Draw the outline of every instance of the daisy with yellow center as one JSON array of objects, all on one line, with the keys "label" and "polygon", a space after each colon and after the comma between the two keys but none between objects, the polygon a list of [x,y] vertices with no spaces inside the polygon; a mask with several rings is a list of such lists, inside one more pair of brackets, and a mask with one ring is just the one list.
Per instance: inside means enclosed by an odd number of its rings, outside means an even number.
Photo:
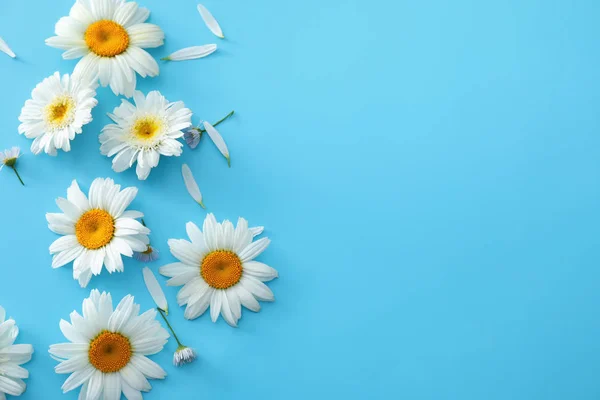
[{"label": "daisy with yellow center", "polygon": [[160,156],[181,156],[183,144],[178,140],[184,136],[183,130],[191,126],[191,119],[192,113],[181,101],[172,103],[168,102],[158,91],[152,91],[145,97],[141,92],[135,91],[134,96],[135,105],[125,100],[108,116],[116,123],[105,126],[99,138],[101,143],[101,153],[109,157],[114,157],[112,162],[114,171],[121,172],[131,167],[137,162],[136,171],[139,180],[146,180],[152,169],[158,165]]},{"label": "daisy with yellow center", "polygon": [[58,374],[71,374],[62,387],[64,394],[81,386],[79,398],[89,400],[121,400],[121,393],[128,399],[142,399],[142,393],[151,389],[148,379],[163,379],[166,375],[165,371],[147,356],[160,352],[166,343],[169,335],[156,319],[157,312],[152,308],[139,316],[140,306],[134,303],[134,298],[129,295],[122,299],[114,311],[110,293],[92,290],[90,297],[83,301],[83,316],[75,311],[70,314],[70,323],[64,320],[60,320],[60,328],[68,342],[50,346],[49,353],[61,363],[54,368]]},{"label": "daisy with yellow center", "polygon": [[192,242],[181,239],[170,239],[168,243],[172,254],[181,261],[160,268],[160,274],[171,278],[166,284],[170,286],[184,285],[177,295],[179,306],[187,305],[184,315],[188,320],[201,316],[209,307],[213,323],[221,314],[229,325],[236,327],[242,311],[241,305],[257,313],[261,308],[257,300],[274,301],[274,295],[264,283],[279,276],[276,270],[254,259],[266,249],[270,242],[268,237],[253,241],[255,235],[262,233],[262,228],[249,228],[246,219],[239,218],[236,228],[229,220],[219,224],[211,213],[205,219],[202,231],[191,221],[186,225],[187,233]]},{"label": "daisy with yellow center", "polygon": [[84,126],[92,121],[92,109],[97,105],[95,85],[88,79],[78,74],[70,75],[66,74],[62,76],[57,72],[45,79],[33,90],[31,99],[26,101],[19,117],[20,124],[18,128],[19,134],[24,134],[27,138],[34,139],[30,149],[36,155],[44,152],[53,156],[57,155],[57,150],[61,149],[66,152],[70,151],[71,147],[70,141],[74,139],[76,134],[81,134]]},{"label": "daisy with yellow center", "polygon": [[111,179],[98,178],[92,182],[88,198],[80,189],[76,181],[73,181],[71,186],[67,191],[67,199],[61,198],[57,199],[57,204],[63,213],[46,213],[49,229],[63,236],[50,245],[50,253],[54,254],[51,267],[57,268],[73,261],[73,277],[85,288],[93,275],[99,275],[104,265],[109,273],[124,271],[122,255],[131,257],[134,251],[139,252],[144,251],[148,248],[149,240],[148,235],[150,230],[136,220],[144,216],[141,212],[126,209],[136,196],[137,188],[131,187],[123,189]]},{"label": "daisy with yellow center", "polygon": [[75,71],[99,80],[102,86],[109,86],[116,95],[132,96],[136,86],[136,73],[143,77],[159,75],[158,63],[143,49],[159,47],[164,43],[164,34],[160,28],[153,24],[145,23],[150,14],[147,9],[138,7],[137,3],[120,0],[77,0],[70,11],[69,16],[61,18],[57,23],[55,29],[56,36],[46,39],[46,45],[64,50],[63,59],[81,59],[76,66]]}]

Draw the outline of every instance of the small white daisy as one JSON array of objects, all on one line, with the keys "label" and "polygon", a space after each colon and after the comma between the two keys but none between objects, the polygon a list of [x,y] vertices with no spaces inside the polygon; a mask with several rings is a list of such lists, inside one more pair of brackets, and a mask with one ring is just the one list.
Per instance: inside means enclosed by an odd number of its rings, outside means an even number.
[{"label": "small white daisy", "polygon": [[187,364],[191,363],[196,360],[197,356],[193,349],[183,345],[180,345],[174,354],[173,359],[173,364],[178,367]]},{"label": "small white daisy", "polygon": [[138,90],[134,94],[135,106],[129,102],[125,100],[108,116],[117,124],[111,124],[104,127],[99,138],[101,143],[101,153],[109,157],[115,156],[112,161],[114,171],[121,172],[131,167],[137,161],[136,172],[139,180],[144,180],[149,176],[151,169],[158,165],[160,156],[181,156],[183,144],[178,140],[184,135],[182,131],[190,126],[192,113],[181,101],[170,103],[157,91],[150,92],[146,97]]},{"label": "small white daisy", "polygon": [[75,67],[75,71],[99,80],[103,86],[109,85],[116,95],[122,94],[128,97],[132,96],[136,86],[136,72],[142,77],[159,75],[158,63],[142,48],[154,48],[163,45],[164,33],[157,25],[145,23],[151,13],[145,8],[138,7],[137,3],[120,0],[77,0],[70,11],[69,16],[61,18],[57,23],[55,29],[56,36],[46,39],[46,45],[64,50],[63,59],[74,59],[83,57]]},{"label": "small white daisy", "polygon": [[16,164],[18,159],[21,155],[19,147],[12,147],[12,148],[4,151],[0,151],[0,172],[5,165],[10,168],[14,171],[20,182],[24,187],[24,183],[18,171],[17,172]]},{"label": "small white daisy", "polygon": [[28,378],[29,374],[28,370],[19,366],[30,361],[34,350],[32,345],[28,344],[14,344],[19,332],[19,330],[13,319],[6,320],[6,314],[4,308],[0,307],[0,399],[5,400],[5,395],[19,396],[26,390],[26,385],[23,379]]},{"label": "small white daisy", "polygon": [[266,237],[253,242],[254,233],[261,230],[250,229],[246,220],[239,218],[236,228],[229,220],[219,224],[212,213],[207,215],[202,232],[193,222],[188,222],[186,229],[191,241],[172,239],[168,241],[172,254],[181,261],[161,267],[159,271],[162,275],[173,278],[166,282],[170,286],[184,286],[176,296],[180,306],[187,304],[184,316],[187,320],[199,317],[210,307],[211,320],[215,323],[220,313],[228,324],[235,327],[241,315],[241,305],[257,313],[261,309],[257,300],[274,301],[274,295],[263,282],[272,280],[279,275],[276,270],[262,263],[253,260],[265,250],[271,241]]},{"label": "small white daisy", "polygon": [[151,391],[151,386],[147,379],[163,379],[167,373],[147,356],[161,352],[170,335],[156,319],[156,310],[150,309],[139,316],[140,308],[131,295],[124,297],[114,310],[110,293],[92,290],[90,297],[83,301],[83,316],[74,310],[70,315],[71,323],[64,320],[60,320],[60,329],[69,343],[50,345],[49,354],[61,363],[55,367],[55,372],[61,374],[71,374],[62,386],[63,394],[81,386],[79,399],[94,400],[120,400],[122,392],[127,399],[142,399],[142,392]]},{"label": "small white daisy", "polygon": [[31,151],[37,155],[43,151],[50,155],[55,156],[58,148],[67,152],[71,150],[70,141],[74,139],[76,134],[82,133],[82,127],[92,121],[91,111],[97,104],[95,88],[95,84],[77,74],[72,75],[66,74],[61,77],[59,73],[55,73],[38,84],[32,92],[32,99],[27,100],[21,111],[19,118],[20,124],[17,131],[34,140],[31,146]]},{"label": "small white daisy", "polygon": [[58,198],[56,202],[63,213],[47,213],[46,217],[51,231],[64,236],[56,240],[50,247],[50,253],[54,255],[51,266],[55,269],[73,261],[73,277],[79,281],[81,287],[86,287],[93,275],[99,275],[104,265],[109,273],[124,271],[122,255],[131,257],[134,251],[145,251],[149,243],[149,229],[135,219],[144,217],[140,211],[125,210],[137,195],[137,188],[131,187],[123,189],[111,179],[96,178],[92,183],[89,193],[89,199],[80,189],[76,181],[73,181],[71,186],[67,191],[67,199]]}]

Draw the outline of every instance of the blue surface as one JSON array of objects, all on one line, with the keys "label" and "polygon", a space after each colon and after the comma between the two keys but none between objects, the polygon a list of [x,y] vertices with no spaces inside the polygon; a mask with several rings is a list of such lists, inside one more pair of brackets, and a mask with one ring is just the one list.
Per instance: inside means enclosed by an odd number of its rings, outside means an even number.
[{"label": "blue surface", "polygon": [[[119,184],[141,188],[133,207],[146,213],[152,241],[163,254],[153,269],[172,261],[166,239],[184,237],[186,221],[202,222],[205,214],[186,194],[180,174],[181,162],[189,163],[201,186],[207,206],[220,219],[246,216],[252,225],[265,225],[273,243],[260,259],[280,270],[280,279],[269,284],[278,299],[257,314],[245,311],[238,330],[204,316],[189,322],[175,305],[176,288],[168,288],[173,323],[186,343],[199,351],[201,361],[178,370],[170,365],[174,342],[155,358],[170,373],[165,381],[155,381],[147,399],[518,399],[597,399],[600,395],[600,270],[598,266],[600,178],[600,91],[598,1],[369,1],[341,0],[204,2],[221,23],[228,40],[220,41],[205,28],[195,10],[195,1],[143,0],[168,38],[165,46],[151,52],[158,58],[190,45],[218,42],[220,51],[203,60],[161,65],[161,76],[139,81],[141,91],[158,89],[172,101],[183,100],[200,118],[215,120],[235,108],[236,116],[221,127],[232,154],[231,170],[209,140],[178,158],[164,159],[146,182],[138,182],[133,170],[115,175],[109,159],[100,155],[97,135],[119,100],[107,89],[101,89],[93,121],[74,142],[72,152],[55,158],[26,154],[18,165],[28,187],[22,188],[9,170],[1,171],[0,302],[21,326],[20,342],[35,344],[25,399],[77,399],[76,392],[63,397],[60,387],[66,376],[54,374],[47,346],[64,340],[57,325],[95,288],[111,291],[115,299],[132,292],[145,309],[154,306],[142,283],[140,263],[127,259],[125,274],[96,277],[84,291],[71,277],[71,266],[52,271],[48,247],[57,236],[47,229],[44,214],[59,210],[54,204],[75,177],[86,191],[94,177],[113,177]],[[43,45],[58,19],[68,13],[72,0],[14,1],[2,2],[0,33],[19,56],[16,62],[1,54],[0,149],[16,145],[28,150],[30,142],[17,134],[19,111],[35,84],[55,71],[69,72],[76,63],[61,60],[60,51]]]}]

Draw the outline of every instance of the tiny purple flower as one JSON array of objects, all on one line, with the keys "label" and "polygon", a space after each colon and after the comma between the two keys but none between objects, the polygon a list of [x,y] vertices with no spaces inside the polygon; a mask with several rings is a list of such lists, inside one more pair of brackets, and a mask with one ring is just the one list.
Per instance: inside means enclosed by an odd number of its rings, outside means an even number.
[{"label": "tiny purple flower", "polygon": [[194,149],[198,146],[202,133],[200,129],[196,127],[192,127],[185,131],[184,135],[184,139],[189,147],[192,149]]}]

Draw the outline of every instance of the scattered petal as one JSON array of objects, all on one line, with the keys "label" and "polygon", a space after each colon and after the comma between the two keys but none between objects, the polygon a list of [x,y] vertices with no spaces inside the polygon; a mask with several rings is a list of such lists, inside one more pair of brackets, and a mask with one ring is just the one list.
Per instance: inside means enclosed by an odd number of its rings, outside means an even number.
[{"label": "scattered petal", "polygon": [[213,34],[220,38],[224,38],[222,30],[220,26],[210,11],[202,4],[198,4],[197,9],[200,14],[206,25]]},{"label": "scattered petal", "polygon": [[16,56],[15,54],[4,40],[0,37],[0,50],[8,55],[13,58],[17,57]]},{"label": "scattered petal", "polygon": [[167,61],[182,61],[196,59],[205,57],[211,54],[217,50],[217,44],[207,44],[209,45],[196,46],[188,47],[177,51],[173,53],[166,57],[162,58],[162,60]]},{"label": "scattered petal", "polygon": [[208,122],[204,121],[204,127],[207,133],[213,142],[222,154],[227,160],[229,166],[231,166],[229,151],[226,144],[224,140],[218,131]]},{"label": "scattered petal", "polygon": [[143,267],[143,273],[144,281],[151,296],[158,307],[163,310],[168,314],[168,307],[166,298],[162,289],[160,285],[152,271],[147,267]]},{"label": "scattered petal", "polygon": [[200,191],[199,187],[193,176],[192,172],[187,164],[182,164],[182,173],[185,185],[188,191],[191,196],[202,208],[206,208],[203,202],[202,195]]}]

